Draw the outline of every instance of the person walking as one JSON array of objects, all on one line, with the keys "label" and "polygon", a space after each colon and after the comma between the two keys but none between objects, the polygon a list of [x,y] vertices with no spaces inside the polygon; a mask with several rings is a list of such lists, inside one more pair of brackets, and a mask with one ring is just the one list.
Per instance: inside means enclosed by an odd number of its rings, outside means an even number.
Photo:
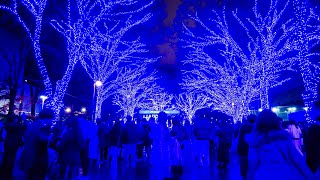
[{"label": "person walking", "polygon": [[48,165],[48,143],[52,121],[55,118],[54,113],[51,109],[43,109],[39,114],[39,119],[34,122],[28,126],[27,130],[24,137],[24,149],[21,155],[21,167],[25,174],[27,180],[44,180],[47,173]]},{"label": "person walking", "polygon": [[253,131],[249,136],[247,141],[249,145],[248,164],[248,172],[247,179],[250,180],[273,179],[297,179],[301,180],[305,179],[307,180],[315,178],[307,166],[307,165],[303,157],[296,149],[292,143],[292,139],[289,134],[285,131],[281,129],[280,124],[278,120],[277,115],[270,110],[264,110],[258,115],[257,120]]}]

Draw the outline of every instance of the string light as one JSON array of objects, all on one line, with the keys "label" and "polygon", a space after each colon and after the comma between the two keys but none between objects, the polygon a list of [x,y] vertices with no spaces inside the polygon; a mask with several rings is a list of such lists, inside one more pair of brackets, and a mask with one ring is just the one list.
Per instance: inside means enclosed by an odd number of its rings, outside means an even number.
[{"label": "string light", "polygon": [[[129,64],[135,64],[135,65],[154,62],[157,59],[151,59],[142,54],[147,52],[145,44],[141,43],[139,37],[132,41],[127,41],[124,37],[127,32],[134,27],[146,22],[151,18],[150,12],[141,17],[135,18],[135,14],[140,12],[152,5],[154,1],[150,1],[146,5],[142,5],[135,0],[96,1],[91,5],[88,0],[78,0],[77,4],[79,15],[78,19],[71,19],[75,23],[70,23],[58,22],[54,20],[50,22],[59,32],[63,33],[71,44],[70,52],[73,59],[79,60],[89,76],[94,82],[101,81],[103,85],[97,89],[96,96],[97,94],[95,111],[97,119],[101,117],[101,108],[104,101],[112,95],[116,95],[120,85],[129,77],[123,77],[123,73],[129,75],[123,67]],[[138,6],[137,10],[125,11],[125,9],[133,9]],[[70,13],[70,5],[68,5],[69,11]]]},{"label": "string light", "polygon": [[185,113],[190,123],[192,123],[192,119],[194,116],[197,110],[208,107],[210,107],[210,103],[208,101],[209,99],[205,96],[202,94],[197,93],[193,92],[186,92],[188,93],[179,94],[179,95],[175,97],[175,104],[177,107],[179,109]]},{"label": "string light", "polygon": [[152,96],[153,92],[159,89],[159,88],[154,82],[157,80],[155,72],[148,74],[147,71],[146,64],[142,66],[138,66],[134,68],[129,68],[121,75],[125,77],[125,82],[118,82],[119,86],[118,86],[116,94],[112,102],[119,107],[120,111],[124,111],[124,118],[128,115],[133,116],[136,108],[145,108],[148,104],[148,99]]},{"label": "string light", "polygon": [[[314,12],[312,8],[307,8],[307,3],[303,0],[293,0],[294,7],[294,11],[296,18],[297,29],[296,32],[296,43],[298,51],[298,62],[297,62],[303,81],[305,90],[302,95],[306,109],[306,118],[309,123],[314,121],[310,115],[312,112],[313,103],[315,102],[318,97],[318,93],[317,92],[319,80],[317,77],[319,77],[319,64],[313,64],[310,58],[313,55],[320,55],[316,53],[310,53],[311,48],[319,44],[320,36],[319,37],[320,22],[320,18]],[[311,24],[315,22],[316,25]]]}]

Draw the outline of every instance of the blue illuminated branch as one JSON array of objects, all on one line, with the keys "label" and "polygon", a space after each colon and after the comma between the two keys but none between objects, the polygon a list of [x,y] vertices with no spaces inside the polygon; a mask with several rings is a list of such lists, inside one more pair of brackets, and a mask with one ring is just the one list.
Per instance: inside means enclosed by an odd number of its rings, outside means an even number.
[{"label": "blue illuminated branch", "polygon": [[320,20],[319,16],[315,14],[313,9],[307,7],[306,1],[302,0],[300,1],[294,0],[294,11],[296,18],[296,22],[297,28],[296,33],[296,37],[295,41],[297,46],[298,54],[298,58],[297,62],[304,84],[305,91],[302,95],[305,105],[307,108],[306,118],[308,122],[314,122],[310,115],[313,110],[312,108],[313,104],[318,97],[317,91],[318,87],[320,73],[319,68],[319,64],[312,63],[311,58],[313,56],[319,56],[319,53],[311,53],[312,48],[318,45],[320,39],[319,35],[320,31]]},{"label": "blue illuminated branch", "polygon": [[[145,44],[141,43],[139,37],[134,40],[126,41],[124,37],[130,29],[147,21],[151,18],[151,14],[147,13],[146,15],[137,17],[135,14],[139,13],[151,5],[155,1],[151,1],[145,5],[141,5],[140,1],[132,0],[118,0],[112,1],[100,0],[96,1],[88,0],[77,0],[76,2],[78,7],[79,17],[71,22],[66,22],[53,20],[51,22],[52,26],[65,36],[71,48],[68,52],[73,54],[71,59],[79,60],[89,76],[94,82],[101,81],[103,85],[96,90],[97,97],[96,108],[96,116],[100,118],[102,103],[108,98],[116,93],[117,83],[122,81],[121,72],[123,67],[129,64],[148,64],[153,62],[157,59],[151,59],[146,57],[147,50]],[[135,9],[137,6],[137,10],[126,11],[122,9]]]},{"label": "blue illuminated branch", "polygon": [[204,108],[210,107],[212,105],[209,103],[209,99],[206,95],[198,93],[199,92],[191,91],[193,92],[182,93],[175,97],[175,104],[178,109],[182,111],[186,114],[189,121],[192,122],[192,120],[197,110]]},{"label": "blue illuminated branch", "polygon": [[133,115],[136,108],[145,108],[148,98],[152,97],[154,90],[155,92],[158,88],[154,82],[157,80],[155,72],[148,74],[146,71],[146,65],[141,66],[137,66],[134,68],[123,68],[119,74],[124,78],[119,78],[123,80],[116,82],[118,86],[113,101],[113,103],[119,107],[120,111],[124,111],[124,116]]}]

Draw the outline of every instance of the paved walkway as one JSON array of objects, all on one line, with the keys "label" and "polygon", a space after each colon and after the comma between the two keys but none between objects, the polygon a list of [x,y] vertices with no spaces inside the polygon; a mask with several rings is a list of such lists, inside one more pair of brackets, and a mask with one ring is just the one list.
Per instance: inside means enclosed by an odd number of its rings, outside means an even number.
[{"label": "paved walkway", "polygon": [[[109,169],[105,167],[99,168],[91,168],[90,172],[88,177],[80,179],[93,180],[107,180],[105,179],[112,180],[163,180],[153,176],[156,173],[160,173],[155,169],[153,168],[145,162],[138,162],[136,168],[128,168],[122,167],[117,170]],[[230,160],[229,166],[226,170],[216,169],[216,163],[213,163],[212,167],[192,167],[183,170],[183,175],[178,180],[213,180],[211,179],[218,180],[241,180],[241,177],[239,173],[239,166],[238,159],[236,154],[232,154]]]}]

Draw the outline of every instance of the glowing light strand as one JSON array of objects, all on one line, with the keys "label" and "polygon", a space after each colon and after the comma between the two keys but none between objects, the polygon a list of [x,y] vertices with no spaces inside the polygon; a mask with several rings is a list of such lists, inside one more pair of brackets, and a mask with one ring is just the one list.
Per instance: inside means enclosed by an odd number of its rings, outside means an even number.
[{"label": "glowing light strand", "polygon": [[[233,38],[230,34],[228,24],[226,20],[225,10],[221,15],[214,11],[215,17],[211,22],[214,28],[209,28],[197,15],[192,17],[204,30],[205,34],[201,33],[201,35],[195,33],[188,27],[184,26],[187,38],[182,40],[186,43],[185,47],[188,51],[186,58],[183,62],[194,67],[192,70],[185,70],[182,84],[183,88],[189,91],[193,91],[203,93],[207,95],[215,108],[218,109],[227,114],[233,116],[234,121],[240,121],[248,114],[249,104],[252,100],[259,95],[259,80],[256,76],[260,70],[259,64],[259,60],[257,56],[258,48],[253,46],[249,42],[248,46],[249,54],[246,54],[241,47]],[[215,45],[222,45],[225,47],[218,50],[222,58],[226,61],[222,63],[214,59],[205,51],[209,46],[212,50],[218,48],[212,48]]]},{"label": "glowing light strand", "polygon": [[[76,58],[80,60],[82,65],[93,82],[101,81],[103,85],[97,89],[96,111],[96,116],[97,118],[101,117],[101,110],[102,104],[106,99],[115,94],[115,89],[121,77],[119,73],[121,68],[126,65],[132,63],[136,64],[153,62],[156,59],[150,59],[141,55],[147,52],[144,44],[140,42],[140,37],[132,41],[127,41],[123,40],[125,34],[132,28],[149,20],[151,16],[150,12],[138,20],[134,19],[134,14],[140,12],[150,6],[153,2],[152,0],[151,2],[134,11],[126,12],[127,17],[122,17],[122,13],[117,11],[122,9],[120,7],[125,6],[126,8],[139,6],[138,1],[127,0],[109,1],[96,1],[92,4],[90,0],[77,0],[77,5],[79,12],[79,17],[73,24],[69,25],[69,30],[74,35],[69,38],[73,41],[81,39],[81,42],[76,44],[79,49]],[[68,26],[66,23],[53,21],[57,30],[65,33],[66,31],[62,27]],[[92,12],[94,8],[95,12]]]},{"label": "glowing light strand", "polygon": [[303,80],[305,90],[302,95],[306,108],[307,106],[306,118],[309,123],[314,121],[311,116],[313,104],[318,97],[317,89],[319,81],[318,77],[320,76],[319,69],[319,64],[312,63],[310,58],[315,55],[319,57],[319,53],[311,53],[312,48],[319,44],[320,36],[319,37],[320,29],[320,18],[315,14],[313,9],[309,8],[304,0],[293,0],[294,7],[294,11],[296,18],[297,29],[296,32],[296,42],[298,53],[298,59],[297,63]]},{"label": "glowing light strand", "polygon": [[159,88],[154,82],[157,80],[155,72],[148,74],[146,71],[146,66],[139,66],[134,68],[125,68],[123,73],[121,73],[124,78],[125,82],[117,82],[118,86],[116,94],[113,100],[114,104],[120,107],[120,111],[124,111],[124,118],[128,115],[133,116],[135,109],[140,108],[145,108],[147,101],[147,99],[151,97],[154,91]]},{"label": "glowing light strand", "polygon": [[[271,0],[268,12],[264,17],[263,15],[262,8],[258,8],[258,0],[255,0],[255,5],[253,9],[254,18],[247,18],[248,22],[254,28],[247,27],[243,21],[238,16],[236,12],[232,12],[235,18],[245,30],[250,40],[254,46],[259,49],[259,55],[261,56],[260,63],[261,70],[259,75],[260,81],[260,91],[261,109],[269,109],[269,97],[268,99],[269,90],[284,83],[290,79],[288,78],[282,79],[282,71],[293,71],[292,67],[297,58],[289,54],[296,50],[294,43],[292,43],[294,37],[293,34],[295,28],[293,19],[284,19],[282,17],[288,7],[289,1],[286,1],[285,5],[279,10],[277,10],[280,5],[277,0]],[[257,32],[259,36],[253,36]]]},{"label": "glowing light strand", "polygon": [[209,98],[202,94],[193,92],[186,92],[188,93],[184,93],[177,95],[179,96],[175,96],[175,104],[178,109],[184,112],[187,116],[188,120],[189,120],[191,124],[195,114],[197,110],[204,108],[210,107]]}]

